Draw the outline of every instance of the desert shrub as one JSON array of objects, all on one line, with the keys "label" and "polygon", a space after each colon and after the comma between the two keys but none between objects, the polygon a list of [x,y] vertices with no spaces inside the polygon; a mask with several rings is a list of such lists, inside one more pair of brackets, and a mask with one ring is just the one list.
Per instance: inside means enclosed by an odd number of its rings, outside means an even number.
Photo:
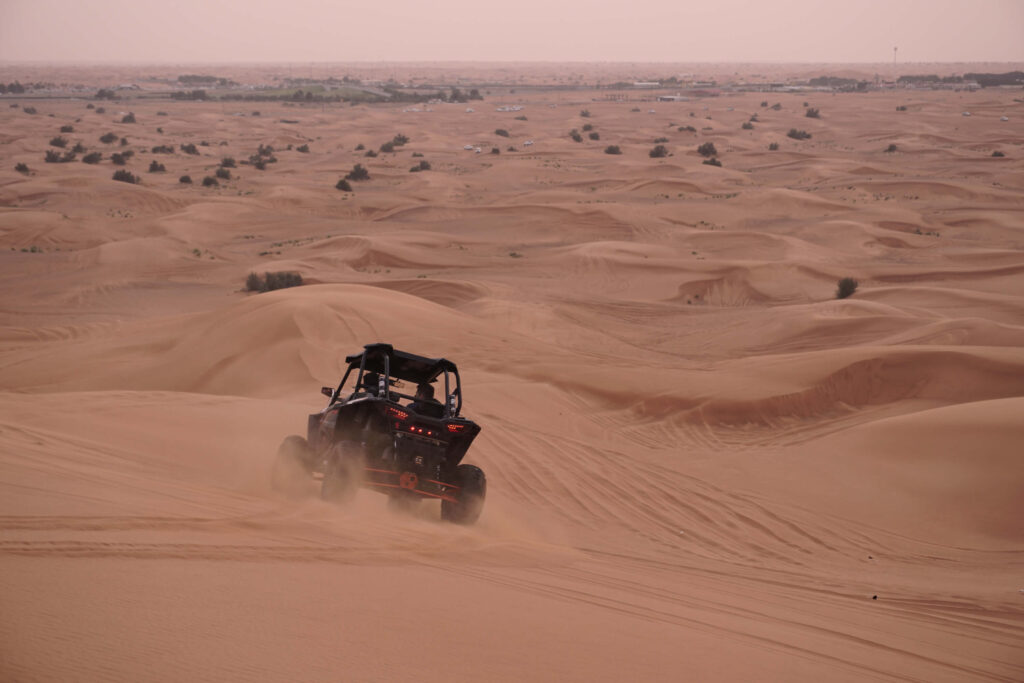
[{"label": "desert shrub", "polygon": [[130,112],[123,116],[120,122],[124,124],[133,124],[137,122],[134,113]]},{"label": "desert shrub", "polygon": [[805,112],[805,116],[809,118],[820,118],[820,114],[819,109],[815,108],[808,108]]},{"label": "desert shrub", "polygon": [[152,160],[149,167],[149,173],[161,172],[165,172],[166,170],[165,166],[161,163],[155,160]]},{"label": "desert shrub", "polygon": [[236,162],[234,158],[230,157],[223,157],[220,163],[221,167],[226,169],[229,168],[236,168]]},{"label": "desert shrub", "polygon": [[706,159],[702,162],[705,165],[709,165],[719,167],[723,166],[718,159],[713,157],[714,158]]},{"label": "desert shrub", "polygon": [[657,145],[649,151],[649,156],[652,158],[662,158],[668,156],[668,149],[663,145]]},{"label": "desert shrub", "polygon": [[44,158],[45,163],[58,163],[60,160],[60,153],[55,150],[46,150]]},{"label": "desert shrub", "polygon": [[669,142],[668,138],[664,137],[660,137],[653,140],[654,144],[668,143]]},{"label": "desert shrub", "polygon": [[749,122],[744,122],[740,127],[744,130],[752,130],[754,127],[752,123],[748,121]]},{"label": "desert shrub", "polygon": [[513,117],[516,119],[514,120],[526,121],[529,119],[524,115]]},{"label": "desert shrub", "polygon": [[71,152],[75,154],[85,153],[86,149],[84,145],[80,142],[76,142],[76,144],[72,147]]},{"label": "desert shrub", "polygon": [[336,189],[341,190],[345,192],[353,192],[352,188],[350,184],[345,178],[339,180],[336,184]]},{"label": "desert shrub", "polygon": [[497,147],[492,147],[490,151],[490,154],[494,155],[498,155],[501,153],[499,148]]},{"label": "desert shrub", "polygon": [[102,159],[102,153],[98,152],[93,152],[88,154],[87,154],[82,158],[82,162],[88,164],[98,164]]},{"label": "desert shrub", "polygon": [[355,147],[355,151],[361,151],[365,149],[365,148],[364,144],[360,143]]},{"label": "desert shrub", "polygon": [[162,134],[164,133],[164,131],[162,127],[158,127],[156,130],[157,133]]},{"label": "desert shrub", "polygon": [[993,151],[991,156],[999,158],[1000,157],[1004,157],[1005,155],[1002,151],[996,150],[997,151]]},{"label": "desert shrub", "polygon": [[287,271],[279,271],[277,272],[266,272],[261,276],[255,273],[250,273],[246,279],[246,291],[265,292],[280,289],[301,286],[303,283],[303,279],[299,273]]},{"label": "desert shrub", "polygon": [[638,107],[633,107],[630,111],[633,113],[637,113],[641,112],[641,109]]},{"label": "desert shrub", "polygon": [[205,176],[202,181],[202,187],[219,187],[219,182],[215,177],[211,176]]},{"label": "desert shrub", "polygon": [[574,129],[570,131],[569,135],[571,139],[578,143],[582,142],[583,138],[582,137],[578,130]]},{"label": "desert shrub", "polygon": [[173,154],[174,150],[172,146],[166,145],[159,145],[151,148],[151,152],[155,154]]},{"label": "desert shrub", "polygon": [[687,125],[688,126],[681,126],[677,128],[677,132],[689,132],[696,133],[697,131],[695,127]]},{"label": "desert shrub", "polygon": [[105,107],[98,107],[94,110],[99,114],[104,114],[107,112],[106,111]]},{"label": "desert shrub", "polygon": [[74,127],[71,125],[63,125],[60,129],[61,134],[62,133],[70,133],[74,132]]},{"label": "desert shrub", "polygon": [[74,150],[69,150],[64,152],[59,161],[62,163],[67,163],[75,161],[77,157],[77,152]]},{"label": "desert shrub", "polygon": [[507,147],[506,151],[509,152],[516,152],[517,150],[518,149],[514,146],[511,145]]},{"label": "desert shrub", "polygon": [[885,150],[886,153],[892,153],[896,152],[898,148],[896,144],[891,142]]},{"label": "desert shrub", "polygon": [[86,107],[88,109],[95,109],[95,105],[91,103],[88,103]]},{"label": "desert shrub", "polygon": [[580,111],[580,116],[585,118],[589,118],[592,114],[588,110],[584,109]]},{"label": "desert shrub", "polygon": [[102,143],[109,144],[114,142],[118,139],[118,135],[112,132],[108,132],[110,133],[105,134],[99,138]]},{"label": "desert shrub", "polygon": [[99,89],[95,95],[95,98],[100,100],[107,99],[111,100],[115,99],[116,95],[114,91],[110,89]]},{"label": "desert shrub", "polygon": [[113,173],[113,180],[127,183],[136,184],[139,182],[139,178],[126,169],[119,169]]},{"label": "desert shrub", "polygon": [[508,131],[504,129],[499,128],[494,131],[496,135],[508,138],[510,135]]},{"label": "desert shrub", "polygon": [[593,131],[588,134],[589,139],[591,140],[595,140],[595,141],[600,139],[600,136],[598,132],[594,131]]},{"label": "desert shrub", "polygon": [[199,155],[199,151],[195,144],[191,143],[181,144],[180,148],[184,153],[192,155]]},{"label": "desert shrub", "polygon": [[856,279],[849,277],[844,277],[839,280],[837,285],[836,298],[839,299],[844,299],[852,295],[856,290],[859,284]]},{"label": "desert shrub", "polygon": [[296,150],[297,151],[301,153],[309,153],[310,150],[308,144],[304,144],[297,147]]},{"label": "desert shrub", "polygon": [[775,111],[779,111],[783,108],[782,107],[781,103],[777,103],[773,105],[772,105],[771,109]]},{"label": "desert shrub", "polygon": [[118,153],[114,153],[111,157],[111,162],[115,165],[125,165],[127,158],[125,155]]},{"label": "desert shrub", "polygon": [[896,107],[896,111],[907,111],[907,106],[903,105],[899,105]]},{"label": "desert shrub", "polygon": [[29,167],[24,163],[17,163],[15,166],[15,171],[26,175],[30,173]]},{"label": "desert shrub", "polygon": [[267,161],[261,157],[255,155],[248,161],[258,170],[265,170],[266,168]]},{"label": "desert shrub", "polygon": [[403,146],[409,142],[409,138],[403,134],[396,134],[392,140],[393,145],[398,146]]},{"label": "desert shrub", "polygon": [[385,153],[394,153],[394,143],[390,141],[383,143],[380,147],[380,152]]},{"label": "desert shrub", "polygon": [[760,106],[766,108],[768,107],[768,101],[765,100],[760,103]]},{"label": "desert shrub", "polygon": [[215,170],[215,174],[216,178],[227,180],[231,180],[231,174],[229,168],[221,167]]},{"label": "desert shrub", "polygon": [[430,162],[425,160],[421,160],[417,167],[419,171],[428,171],[432,168]]},{"label": "desert shrub", "polygon": [[129,159],[134,156],[134,151],[132,150],[124,150],[120,153],[125,159]]},{"label": "desert shrub", "polygon": [[697,152],[702,156],[707,157],[713,157],[717,156],[717,150],[715,146],[712,142],[707,142],[702,144],[697,148]]},{"label": "desert shrub", "polygon": [[749,118],[749,122],[754,123],[760,122],[757,114],[755,113]]},{"label": "desert shrub", "polygon": [[120,143],[118,144],[123,147],[128,145],[128,141],[126,137],[121,137],[120,139]]},{"label": "desert shrub", "polygon": [[183,175],[179,177],[179,183],[182,184],[192,184],[193,182],[190,176],[188,175]]},{"label": "desert shrub", "polygon": [[610,145],[605,148],[604,153],[612,155],[621,155],[622,153],[620,147],[616,145]]},{"label": "desert shrub", "polygon": [[771,151],[777,151],[779,148],[779,144],[776,142],[772,142],[771,144],[770,142],[768,149]]},{"label": "desert shrub", "polygon": [[376,151],[372,150],[367,150],[364,155],[364,157],[371,158],[375,158],[379,155]]},{"label": "desert shrub", "polygon": [[257,110],[255,110],[251,112],[251,116],[252,116],[256,117],[261,116],[261,112]]},{"label": "desert shrub", "polygon": [[68,140],[60,136],[57,136],[48,141],[51,146],[62,148],[66,147]]},{"label": "desert shrub", "polygon": [[588,132],[593,129],[593,125],[589,123],[582,125],[582,129],[584,132]]},{"label": "desert shrub", "polygon": [[31,106],[27,107],[25,107],[22,109],[24,113],[31,115],[33,115],[37,114],[37,111],[35,107]]},{"label": "desert shrub", "polygon": [[792,128],[787,132],[787,136],[793,139],[800,140],[810,139],[812,135],[804,130],[800,130]]},{"label": "desert shrub", "polygon": [[273,158],[274,148],[270,145],[266,145],[260,144],[257,151],[257,155],[262,157]]},{"label": "desert shrub", "polygon": [[410,155],[414,158],[422,157],[424,156],[422,153],[418,152],[414,152]]},{"label": "desert shrub", "polygon": [[161,116],[165,117],[168,116],[167,112],[163,111],[157,111],[156,114],[157,116]]},{"label": "desert shrub", "polygon": [[346,180],[355,181],[362,181],[370,179],[370,175],[367,169],[360,164],[355,164],[352,169],[345,177]]}]

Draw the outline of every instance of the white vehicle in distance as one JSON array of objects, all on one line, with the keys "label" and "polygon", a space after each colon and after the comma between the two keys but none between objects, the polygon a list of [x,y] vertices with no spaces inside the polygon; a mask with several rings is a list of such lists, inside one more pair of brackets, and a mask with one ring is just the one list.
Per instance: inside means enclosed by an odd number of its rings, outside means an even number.
[{"label": "white vehicle in distance", "polygon": [[468,151],[472,151],[474,148],[474,146],[472,145],[466,144],[468,145],[464,145],[463,149]]},{"label": "white vehicle in distance", "polygon": [[535,143],[534,142],[533,140],[528,140],[523,143],[524,148],[525,147],[527,146],[531,146]]}]

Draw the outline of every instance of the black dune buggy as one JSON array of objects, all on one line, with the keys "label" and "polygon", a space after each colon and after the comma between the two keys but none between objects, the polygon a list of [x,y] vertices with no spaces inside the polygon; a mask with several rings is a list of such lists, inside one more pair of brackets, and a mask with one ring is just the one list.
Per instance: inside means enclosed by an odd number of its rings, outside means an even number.
[{"label": "black dune buggy", "polygon": [[[410,509],[424,499],[440,499],[442,519],[461,524],[473,524],[480,517],[486,493],[486,480],[481,468],[460,463],[481,427],[460,415],[463,397],[457,365],[448,360],[427,358],[396,350],[387,343],[367,344],[362,352],[346,357],[347,369],[337,389],[323,386],[322,393],[331,399],[323,410],[309,416],[306,437],[288,436],[278,450],[272,477],[274,488],[291,494],[308,486],[309,477],[321,480],[321,498],[341,504],[352,499],[361,486],[388,494],[390,505]],[[436,384],[444,390],[442,402],[416,395],[418,386]],[[345,390],[346,381],[354,374],[355,380],[350,391]],[[401,399],[413,402],[402,405]]]}]

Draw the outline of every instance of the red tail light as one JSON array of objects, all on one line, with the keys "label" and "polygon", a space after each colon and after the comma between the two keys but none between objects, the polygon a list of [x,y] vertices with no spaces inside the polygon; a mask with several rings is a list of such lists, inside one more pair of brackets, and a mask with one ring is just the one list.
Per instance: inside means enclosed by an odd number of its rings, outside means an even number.
[{"label": "red tail light", "polygon": [[408,417],[408,413],[397,408],[389,406],[390,407],[386,407],[386,413],[399,420],[405,421]]},{"label": "red tail light", "polygon": [[447,428],[450,433],[460,433],[466,430],[466,425],[462,424],[448,424]]}]

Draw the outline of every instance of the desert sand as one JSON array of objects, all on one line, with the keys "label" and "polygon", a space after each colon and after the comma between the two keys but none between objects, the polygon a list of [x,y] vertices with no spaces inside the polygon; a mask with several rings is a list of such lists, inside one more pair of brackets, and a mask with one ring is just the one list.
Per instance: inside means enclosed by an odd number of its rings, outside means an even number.
[{"label": "desert sand", "polygon": [[[14,681],[522,681],[1024,681],[1024,102],[1021,91],[738,94],[668,103],[605,102],[606,93],[495,89],[481,102],[419,106],[123,100],[88,110],[89,99],[4,100],[0,115],[0,679]],[[489,474],[488,506],[474,528],[442,524],[431,504],[412,515],[389,513],[383,497],[366,490],[348,507],[279,496],[268,483],[275,448],[325,404],[319,387],[338,383],[346,355],[376,341],[460,364],[468,415],[484,428],[467,458]],[[42,162],[62,125],[68,140],[104,154],[100,164]],[[240,163],[217,189],[199,185],[226,156],[245,161],[263,144],[278,158],[263,171]],[[259,294],[243,291],[248,273],[296,270],[305,286]],[[112,181],[111,153],[127,149],[140,185]],[[372,176],[344,193],[334,186],[357,162]],[[398,133],[411,139],[392,154],[364,157]],[[712,141],[723,167],[704,165],[696,146]],[[836,283],[845,276],[859,280],[853,297],[836,300]],[[567,134],[587,123],[601,139],[574,142]],[[98,141],[108,131],[127,138],[125,147]],[[670,157],[647,155],[662,136]],[[813,134],[802,142],[786,136],[792,127]],[[155,158],[167,172],[146,172]]]}]

